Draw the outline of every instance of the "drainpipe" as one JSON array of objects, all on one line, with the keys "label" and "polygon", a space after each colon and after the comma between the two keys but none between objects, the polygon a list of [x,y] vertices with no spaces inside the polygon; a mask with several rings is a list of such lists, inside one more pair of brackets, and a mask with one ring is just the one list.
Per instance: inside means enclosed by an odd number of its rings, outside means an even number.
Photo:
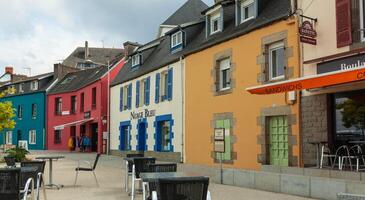
[{"label": "drainpipe", "polygon": [[185,148],[184,144],[185,140],[185,133],[184,135],[185,127],[185,107],[185,87],[184,74],[185,70],[184,69],[184,64],[183,59],[184,58],[180,57],[180,61],[181,77],[181,83],[182,101],[182,109],[181,116],[182,122],[181,143],[182,150],[181,153],[181,162],[184,163],[185,159],[184,154],[185,156]]}]

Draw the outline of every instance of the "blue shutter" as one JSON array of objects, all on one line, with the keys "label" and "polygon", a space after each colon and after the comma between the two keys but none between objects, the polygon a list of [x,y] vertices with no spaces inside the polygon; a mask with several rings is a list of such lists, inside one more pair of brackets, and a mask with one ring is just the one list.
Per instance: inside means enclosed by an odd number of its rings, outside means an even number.
[{"label": "blue shutter", "polygon": [[136,86],[136,108],[140,107],[139,106],[139,102],[140,92],[140,81],[137,81]]},{"label": "blue shutter", "polygon": [[145,85],[145,105],[147,105],[148,107],[150,100],[150,78],[149,76],[146,80]]},{"label": "blue shutter", "polygon": [[123,111],[123,87],[121,87],[120,90],[120,111]]},{"label": "blue shutter", "polygon": [[128,96],[127,105],[128,109],[131,109],[132,97],[132,85],[131,83],[128,87]]},{"label": "blue shutter", "polygon": [[173,70],[171,67],[168,71],[168,78],[167,83],[168,81],[167,85],[168,89],[167,87],[167,97],[170,102],[172,100],[173,92]]},{"label": "blue shutter", "polygon": [[155,103],[159,103],[159,98],[160,94],[159,90],[160,92],[160,73],[157,73],[156,76],[156,80],[155,95]]}]

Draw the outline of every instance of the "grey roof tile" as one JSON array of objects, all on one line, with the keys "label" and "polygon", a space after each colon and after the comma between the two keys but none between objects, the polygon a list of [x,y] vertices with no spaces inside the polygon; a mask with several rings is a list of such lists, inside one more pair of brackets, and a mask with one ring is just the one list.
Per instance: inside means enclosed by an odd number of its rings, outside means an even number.
[{"label": "grey roof tile", "polygon": [[201,12],[209,7],[202,1],[200,0],[189,0],[183,5],[173,14],[164,22],[163,21],[162,25],[179,25],[187,22],[194,21],[201,18],[202,16]]}]

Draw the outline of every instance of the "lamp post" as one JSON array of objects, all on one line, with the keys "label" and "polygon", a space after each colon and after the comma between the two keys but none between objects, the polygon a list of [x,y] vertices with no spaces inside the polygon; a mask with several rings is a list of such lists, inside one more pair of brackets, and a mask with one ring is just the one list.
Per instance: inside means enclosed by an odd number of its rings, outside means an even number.
[{"label": "lamp post", "polygon": [[111,154],[110,153],[109,149],[110,143],[110,131],[109,133],[110,126],[109,128],[110,122],[109,124],[110,119],[109,115],[110,109],[110,75],[110,62],[108,59],[107,64],[106,64],[95,62],[91,60],[86,60],[85,59],[86,63],[91,63],[99,65],[106,65],[108,70],[107,73],[107,107],[107,112],[106,116],[107,118],[106,122],[107,121],[106,125],[107,125],[106,129],[107,135],[107,149],[106,147],[107,155]]}]

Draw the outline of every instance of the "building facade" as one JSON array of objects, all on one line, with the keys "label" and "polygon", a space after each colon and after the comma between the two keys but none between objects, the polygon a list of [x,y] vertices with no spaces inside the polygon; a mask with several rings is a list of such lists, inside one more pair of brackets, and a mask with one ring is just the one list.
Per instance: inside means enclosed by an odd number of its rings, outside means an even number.
[{"label": "building facade", "polygon": [[107,149],[108,131],[108,95],[109,81],[113,80],[124,64],[124,58],[113,63],[108,76],[108,66],[99,66],[81,70],[75,72],[69,73],[56,84],[49,92],[47,96],[47,118],[52,120],[47,120],[47,148],[50,150],[69,150],[68,142],[71,137],[78,139],[83,136],[87,136],[90,140],[90,145],[87,151],[105,153]]},{"label": "building facade", "polygon": [[217,1],[215,5],[204,11],[205,16],[204,27],[200,33],[199,45],[185,56],[185,92],[185,106],[186,110],[185,137],[186,163],[213,166],[222,162],[226,168],[241,168],[259,170],[261,165],[294,166],[299,166],[301,157],[300,151],[298,94],[294,93],[265,96],[252,95],[244,89],[252,86],[263,85],[291,79],[299,76],[299,66],[298,27],[295,18],[291,16],[292,6],[291,1],[283,0],[266,1],[260,0],[252,0],[248,1]]}]

